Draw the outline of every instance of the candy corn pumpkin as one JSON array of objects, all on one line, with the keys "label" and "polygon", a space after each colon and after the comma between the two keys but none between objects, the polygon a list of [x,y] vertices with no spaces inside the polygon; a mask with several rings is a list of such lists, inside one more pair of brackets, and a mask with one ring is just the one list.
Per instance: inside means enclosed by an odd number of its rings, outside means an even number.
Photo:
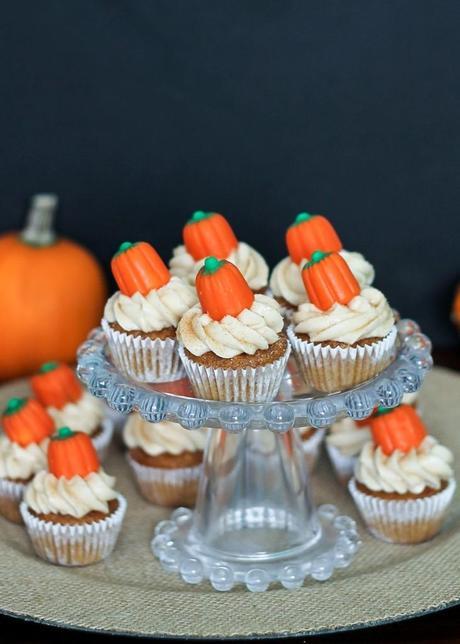
[{"label": "candy corn pumpkin", "polygon": [[52,437],[48,449],[48,463],[49,471],[58,478],[63,477],[71,479],[75,476],[85,477],[92,472],[97,472],[100,467],[98,456],[91,440],[88,435],[81,432],[73,432],[69,427],[62,427]]},{"label": "candy corn pumpkin", "polygon": [[238,241],[229,223],[223,215],[213,212],[196,211],[183,229],[183,239],[187,252],[197,261],[211,255],[221,259],[227,258],[230,254],[238,245]]},{"label": "candy corn pumpkin", "polygon": [[18,444],[23,448],[32,443],[39,443],[52,434],[54,430],[54,424],[52,419],[38,401],[29,398],[11,398],[2,416],[2,423],[5,434],[11,441]]},{"label": "candy corn pumpkin", "polygon": [[345,305],[361,292],[359,284],[344,259],[337,253],[327,253],[316,249],[312,255],[311,260],[302,268],[302,277],[306,291],[311,302],[320,309],[325,311],[331,308],[336,302]]},{"label": "candy corn pumpkin", "polygon": [[230,262],[223,260],[219,260],[215,257],[207,257],[203,266],[198,273],[196,279],[196,288],[202,309],[214,320],[221,320],[225,315],[238,316],[244,309],[252,307],[254,295],[238,268]]},{"label": "candy corn pumpkin", "polygon": [[83,389],[74,372],[69,366],[63,363],[53,362],[47,362],[41,366],[38,373],[31,378],[31,386],[35,396],[43,406],[61,409],[69,402],[76,402],[82,397]]},{"label": "candy corn pumpkin", "polygon": [[155,249],[151,245],[146,242],[141,241],[136,243],[124,242],[120,245],[119,249],[112,259],[111,264],[111,269],[120,291],[127,296],[131,296],[137,292],[143,295],[147,294],[152,290],[160,288],[169,282],[171,277],[168,269]]},{"label": "candy corn pumpkin", "polygon": [[304,259],[309,259],[315,250],[320,250],[326,252],[339,252],[342,248],[342,243],[334,228],[327,218],[321,215],[311,215],[305,212],[299,214],[292,225],[288,229],[286,233],[286,244],[291,260],[298,265]]},{"label": "candy corn pumpkin", "polygon": [[387,456],[396,450],[407,452],[414,448],[417,448],[427,435],[427,431],[420,417],[411,405],[403,404],[398,407],[392,409],[384,408],[379,408],[369,421],[374,442],[381,447],[382,450]]}]

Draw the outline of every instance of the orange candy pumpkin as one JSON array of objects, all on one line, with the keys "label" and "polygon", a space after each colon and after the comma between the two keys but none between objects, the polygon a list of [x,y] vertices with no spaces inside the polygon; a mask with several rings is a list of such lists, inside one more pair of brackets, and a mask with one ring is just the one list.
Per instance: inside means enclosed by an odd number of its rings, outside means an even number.
[{"label": "orange candy pumpkin", "polygon": [[51,362],[43,364],[40,368],[39,373],[33,376],[30,381],[33,392],[40,403],[46,407],[53,407],[59,409],[63,408],[68,402],[76,402],[83,396],[83,389],[74,372],[69,366],[63,363]]},{"label": "orange candy pumpkin", "polygon": [[221,320],[225,315],[237,316],[243,310],[252,306],[255,296],[239,270],[234,264],[225,260],[219,260],[215,257],[208,257],[196,277],[196,288],[202,309],[214,320]]},{"label": "orange candy pumpkin", "polygon": [[220,259],[226,259],[230,254],[238,245],[238,241],[229,223],[223,215],[213,212],[196,211],[183,229],[183,239],[187,252],[197,261],[209,256],[214,256]]},{"label": "orange candy pumpkin", "polygon": [[379,408],[375,415],[370,419],[370,426],[374,442],[381,447],[384,454],[389,455],[396,450],[407,452],[413,448],[417,448],[427,435],[427,431],[420,417],[411,405],[403,404],[393,409]]},{"label": "orange candy pumpkin", "polygon": [[127,242],[123,242],[112,259],[111,264],[111,269],[120,291],[127,296],[131,296],[137,292],[146,295],[152,290],[159,289],[170,281],[171,277],[168,269],[155,249],[151,245],[146,242],[139,242],[135,243]]},{"label": "orange candy pumpkin", "polygon": [[52,419],[39,402],[33,399],[21,398],[11,398],[2,416],[2,423],[4,431],[8,438],[13,442],[25,447],[32,443],[39,443],[53,433],[54,429],[54,424]]},{"label": "orange candy pumpkin", "polygon": [[61,427],[51,439],[48,449],[48,470],[57,477],[64,477],[71,480],[74,476],[86,477],[90,473],[99,471],[100,465],[97,453],[90,438],[87,434],[80,432],[73,432],[69,427]]},{"label": "orange candy pumpkin", "polygon": [[339,303],[344,305],[351,301],[354,297],[360,294],[361,290],[358,282],[345,261],[338,253],[325,253],[321,251],[314,251],[311,259],[302,270],[302,278],[310,301],[321,310],[325,311],[331,308],[334,304]]},{"label": "orange candy pumpkin", "polygon": [[286,244],[291,260],[298,265],[304,259],[309,259],[315,250],[321,250],[325,252],[339,252],[342,248],[342,243],[334,228],[327,218],[321,215],[311,215],[307,213],[300,213],[296,218],[294,222],[288,229],[286,233]]},{"label": "orange candy pumpkin", "polygon": [[85,249],[73,241],[58,237],[51,226],[57,199],[52,195],[37,195],[33,201],[26,228],[21,232],[11,232],[0,236],[0,280],[2,287],[2,312],[0,319],[1,354],[0,361],[0,380],[14,378],[34,372],[50,356],[69,363],[74,361],[76,350],[91,330],[100,323],[107,294],[103,271],[93,256]]}]

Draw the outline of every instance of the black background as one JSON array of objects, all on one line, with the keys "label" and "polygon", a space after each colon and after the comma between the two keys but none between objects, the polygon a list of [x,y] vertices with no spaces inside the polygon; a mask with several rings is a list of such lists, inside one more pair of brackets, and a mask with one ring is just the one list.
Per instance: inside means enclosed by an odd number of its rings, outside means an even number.
[{"label": "black background", "polygon": [[450,304],[459,270],[459,148],[460,92],[458,68],[460,49],[460,3],[440,0],[194,1],[179,0],[17,1],[0,4],[0,130],[1,230],[20,227],[28,195],[40,191],[56,191],[62,199],[58,230],[86,244],[106,263],[121,240],[150,239],[166,258],[179,239],[181,225],[194,209],[219,210],[229,217],[239,237],[260,249],[271,264],[285,255],[283,231],[300,210],[328,214],[348,249],[362,251],[377,268],[377,284],[404,316],[414,316],[440,347],[456,341],[449,319]]}]

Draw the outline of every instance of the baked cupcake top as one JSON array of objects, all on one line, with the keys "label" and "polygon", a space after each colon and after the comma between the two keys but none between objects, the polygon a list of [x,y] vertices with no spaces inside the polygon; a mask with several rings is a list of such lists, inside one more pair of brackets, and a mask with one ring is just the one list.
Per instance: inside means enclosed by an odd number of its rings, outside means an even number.
[{"label": "baked cupcake top", "polygon": [[327,435],[326,440],[328,444],[338,449],[343,455],[352,457],[359,454],[364,445],[370,440],[371,436],[370,430],[367,426],[359,425],[350,417],[346,417],[332,424]]},{"label": "baked cupcake top", "polygon": [[94,397],[83,389],[74,372],[67,364],[55,362],[49,362],[42,365],[38,373],[31,378],[31,386],[35,396],[46,407],[49,414],[57,427],[66,426],[72,427],[73,430],[90,434],[100,426],[105,414],[105,407],[103,402]]},{"label": "baked cupcake top", "polygon": [[128,418],[123,431],[123,438],[125,443],[129,449],[140,448],[146,453],[151,456],[156,456],[167,453],[168,454],[178,455],[184,452],[196,452],[204,450],[206,438],[207,430],[188,431],[182,427],[177,423],[169,421],[163,421],[156,423],[145,422],[139,414],[135,413]]},{"label": "baked cupcake top", "polygon": [[410,405],[402,405],[392,410],[381,409],[371,420],[372,442],[367,442],[360,454],[355,469],[355,478],[370,490],[376,492],[387,492],[401,494],[420,494],[427,488],[439,490],[443,484],[453,477],[453,455],[451,451],[440,444],[434,437],[427,435],[426,429],[419,416]]},{"label": "baked cupcake top", "polygon": [[237,266],[253,291],[265,289],[268,282],[268,265],[260,254],[248,244],[238,241],[229,223],[221,214],[213,212],[196,211],[183,230],[183,236],[184,244],[177,247],[173,250],[173,256],[169,263],[171,273],[185,280],[190,284],[194,284],[196,275],[204,263],[205,258],[211,254],[216,256],[220,259],[226,259]]},{"label": "baked cupcake top", "polygon": [[127,331],[158,332],[171,327],[176,327],[180,318],[196,301],[196,295],[193,288],[177,277],[172,277],[167,268],[153,247],[145,242],[123,242],[112,260],[112,271],[120,290],[110,297],[105,306],[104,317],[110,323],[115,323]]},{"label": "baked cupcake top", "polygon": [[44,470],[37,474],[25,490],[24,499],[27,505],[38,514],[52,514],[67,515],[79,519],[93,511],[109,513],[109,502],[117,497],[114,487],[116,478],[107,475],[101,467],[94,447],[89,437],[85,433],[75,432],[66,427],[59,429],[50,441],[48,449],[48,471]]},{"label": "baked cupcake top", "polygon": [[266,350],[280,338],[279,334],[283,328],[283,321],[278,303],[272,298],[258,294],[254,295],[238,268],[227,261],[208,257],[197,275],[196,286],[200,302],[185,313],[181,319],[177,331],[177,337],[191,354],[198,356],[211,352],[222,358],[231,358],[243,354],[253,355],[259,350]]},{"label": "baked cupcake top", "polygon": [[49,436],[54,432],[54,425],[52,419],[38,402],[32,399],[22,398],[11,398],[2,416],[2,425],[6,435],[0,437],[0,477],[12,480],[25,481],[46,466],[46,459],[45,452],[48,444]]},{"label": "baked cupcake top", "polygon": [[345,261],[338,253],[326,253],[315,251],[311,259],[302,270],[303,283],[311,301],[300,305],[293,315],[294,330],[298,334],[307,334],[312,342],[334,341],[352,344],[367,338],[383,338],[392,330],[395,321],[393,312],[384,295],[372,286],[362,290]]},{"label": "baked cupcake top", "polygon": [[326,252],[335,251],[339,253],[347,263],[362,289],[371,285],[375,276],[374,268],[360,253],[348,251],[342,248],[342,244],[335,230],[327,219],[320,215],[311,215],[307,213],[300,213],[286,233],[286,243],[288,248],[289,256],[280,261],[273,270],[270,279],[270,287],[275,297],[281,297],[293,306],[297,306],[309,300],[301,276],[301,269],[315,250],[321,250]]}]

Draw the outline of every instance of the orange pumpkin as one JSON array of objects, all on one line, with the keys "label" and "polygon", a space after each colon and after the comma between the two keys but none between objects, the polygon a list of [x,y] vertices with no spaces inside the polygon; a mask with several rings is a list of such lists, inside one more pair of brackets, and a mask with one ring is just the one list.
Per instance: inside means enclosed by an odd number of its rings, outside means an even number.
[{"label": "orange pumpkin", "polygon": [[135,243],[127,242],[123,242],[112,259],[111,264],[112,272],[119,288],[122,293],[128,296],[132,296],[136,291],[146,296],[150,291],[158,289],[168,283],[171,277],[168,269],[155,249],[148,242],[139,242]]},{"label": "orange pumpkin", "polygon": [[215,257],[208,257],[196,277],[196,288],[202,309],[214,320],[221,320],[225,315],[237,316],[243,310],[252,306],[254,299],[254,295],[240,271],[234,264],[225,260],[219,260]]},{"label": "orange pumpkin", "polygon": [[395,408],[391,409],[379,407],[376,413],[370,420],[370,426],[374,442],[381,447],[382,451],[387,455],[389,455],[396,450],[407,452],[414,448],[418,447],[427,435],[427,431],[420,417],[411,405],[403,404]]},{"label": "orange pumpkin", "polygon": [[48,470],[57,477],[64,477],[71,480],[74,476],[86,477],[90,473],[99,471],[100,465],[97,453],[90,438],[87,434],[80,432],[75,432],[67,427],[61,427],[51,439],[48,449]]},{"label": "orange pumpkin", "polygon": [[11,398],[2,416],[2,421],[4,432],[11,441],[25,447],[32,443],[39,443],[53,433],[54,429],[54,424],[52,419],[39,402],[33,399],[21,398]]},{"label": "orange pumpkin", "polygon": [[291,260],[298,265],[304,259],[309,259],[315,250],[321,250],[325,252],[339,252],[342,248],[342,243],[334,228],[327,218],[321,215],[311,215],[305,212],[299,214],[292,225],[288,229],[286,233],[286,244]]},{"label": "orange pumpkin", "polygon": [[197,261],[202,259],[207,256],[214,256],[220,259],[226,259],[230,254],[238,245],[238,241],[229,223],[223,215],[213,212],[196,211],[183,229],[183,239],[187,252]]},{"label": "orange pumpkin", "polygon": [[0,380],[12,378],[31,373],[52,356],[65,362],[74,362],[76,350],[92,328],[99,324],[107,294],[103,272],[93,256],[86,250],[72,241],[57,237],[51,225],[57,200],[53,195],[39,195],[34,198],[26,227],[21,233],[14,232],[0,236],[0,282],[2,286],[2,313],[0,320],[1,353],[0,360]]},{"label": "orange pumpkin", "polygon": [[327,253],[320,251],[314,251],[311,259],[302,269],[302,279],[310,301],[320,309],[325,311],[331,308],[335,303],[346,304],[361,292],[359,284],[344,259],[337,253]]},{"label": "orange pumpkin", "polygon": [[47,362],[40,367],[39,373],[33,376],[30,381],[33,392],[40,403],[46,407],[52,407],[60,409],[70,402],[76,402],[83,396],[83,389],[74,372],[69,366],[63,363],[51,362]]}]

